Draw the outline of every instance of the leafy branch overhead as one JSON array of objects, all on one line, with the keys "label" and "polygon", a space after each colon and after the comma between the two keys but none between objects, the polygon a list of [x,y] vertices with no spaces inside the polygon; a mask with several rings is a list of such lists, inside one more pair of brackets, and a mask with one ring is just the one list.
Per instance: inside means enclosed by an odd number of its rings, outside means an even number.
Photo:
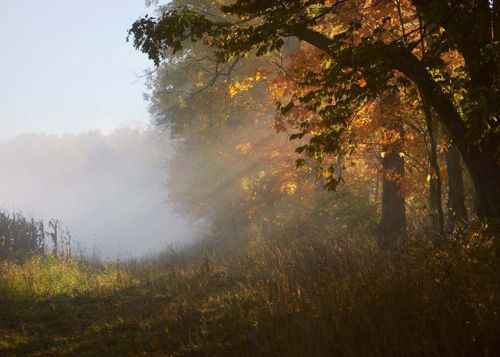
[{"label": "leafy branch overhead", "polygon": [[[165,5],[157,17],[144,17],[135,22],[129,32],[135,47],[146,53],[158,67],[167,54],[182,51],[188,43],[201,43],[211,49],[219,63],[230,62],[239,57],[263,56],[283,49],[287,38],[296,38],[320,52],[324,62],[322,69],[305,66],[303,74],[296,82],[302,93],[292,97],[290,103],[280,104],[281,113],[286,113],[299,104],[322,119],[313,125],[305,119],[295,127],[298,135],[306,135],[312,139],[301,151],[317,158],[332,154],[343,154],[350,139],[345,134],[350,121],[363,106],[390,93],[398,93],[402,88],[415,87],[420,92],[451,136],[470,171],[476,186],[487,187],[478,189],[478,195],[483,197],[481,205],[482,216],[497,219],[500,213],[494,202],[500,200],[500,169],[497,161],[500,150],[500,108],[499,62],[500,16],[498,1],[385,0],[238,0],[228,4],[218,5],[220,16],[188,4],[183,6]],[[446,67],[446,58],[452,52],[461,58],[462,64],[453,74]],[[492,173],[487,180],[482,174],[485,170]]]}]

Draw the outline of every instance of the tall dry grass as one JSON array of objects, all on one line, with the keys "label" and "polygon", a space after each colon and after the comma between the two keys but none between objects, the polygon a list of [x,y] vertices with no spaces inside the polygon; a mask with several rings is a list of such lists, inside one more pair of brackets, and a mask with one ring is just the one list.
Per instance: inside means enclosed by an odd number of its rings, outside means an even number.
[{"label": "tall dry grass", "polygon": [[[196,254],[170,253],[160,259],[86,271],[80,281],[85,288],[73,290],[77,283],[68,283],[65,288],[39,290],[13,273],[7,291],[21,284],[16,294],[37,296],[37,308],[26,311],[13,304],[4,316],[9,323],[0,328],[0,335],[11,336],[0,340],[0,348],[6,354],[42,354],[209,356],[492,356],[500,354],[499,332],[500,276],[497,238],[480,233],[464,233],[439,240],[415,237],[391,252],[383,251],[369,238],[336,238],[322,239],[291,237],[270,239],[246,246],[230,254],[206,251]],[[76,265],[70,268],[58,265],[58,280],[83,267]],[[96,283],[98,275],[109,277],[109,288],[96,295],[91,292],[106,284]],[[29,265],[15,267],[28,275],[37,274]],[[59,300],[65,291],[72,291],[73,299]],[[52,285],[51,279],[38,278],[41,284]],[[23,319],[23,327],[15,324]],[[56,327],[59,322],[65,329]]]}]

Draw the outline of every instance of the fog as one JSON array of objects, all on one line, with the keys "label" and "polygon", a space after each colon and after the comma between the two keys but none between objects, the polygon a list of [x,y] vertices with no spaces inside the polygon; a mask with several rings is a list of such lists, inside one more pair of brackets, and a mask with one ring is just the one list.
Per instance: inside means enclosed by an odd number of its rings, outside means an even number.
[{"label": "fog", "polygon": [[75,135],[24,134],[12,140],[0,143],[0,207],[7,211],[22,211],[25,215],[46,220],[53,218],[59,219],[70,232],[74,241],[89,254],[98,254],[104,259],[129,258],[158,253],[169,245],[174,244],[179,246],[190,242],[197,234],[199,225],[179,216],[168,199],[165,183],[167,161],[171,152],[164,140],[151,133],[134,129],[121,129],[107,135],[96,131]]}]

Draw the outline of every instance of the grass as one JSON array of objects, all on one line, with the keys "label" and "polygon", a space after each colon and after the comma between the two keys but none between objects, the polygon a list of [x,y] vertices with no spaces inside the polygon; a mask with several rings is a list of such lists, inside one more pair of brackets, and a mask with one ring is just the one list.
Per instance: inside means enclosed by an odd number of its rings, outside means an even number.
[{"label": "grass", "polygon": [[0,355],[76,355],[107,356],[111,355],[206,356],[384,356],[393,355],[416,356],[500,356],[500,268],[497,243],[480,235],[471,234],[440,241],[414,238],[395,253],[383,252],[368,239],[304,240],[294,238],[269,240],[228,254],[204,253],[190,255],[174,254],[152,261],[94,266],[74,261],[36,258],[22,265],[3,264],[0,269]]},{"label": "grass", "polygon": [[17,264],[9,262],[0,263],[0,269],[3,275],[2,282],[3,296],[11,299],[26,298],[49,298],[62,295],[72,296],[92,293],[97,294],[124,287],[131,283],[126,272],[116,265],[104,266],[104,269],[93,270],[88,266],[72,259],[58,259],[53,256],[42,257],[36,256],[21,266]]}]

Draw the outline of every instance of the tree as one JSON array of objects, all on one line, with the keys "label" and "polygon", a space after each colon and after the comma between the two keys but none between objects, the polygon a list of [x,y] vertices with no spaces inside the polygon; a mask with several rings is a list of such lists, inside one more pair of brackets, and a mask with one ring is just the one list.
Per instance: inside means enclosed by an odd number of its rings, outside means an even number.
[{"label": "tree", "polygon": [[421,100],[430,144],[428,151],[430,171],[429,176],[429,208],[431,219],[433,226],[439,230],[439,232],[443,232],[444,228],[444,216],[442,204],[442,183],[437,150],[437,127],[434,123],[432,113],[425,97],[422,97]]},{"label": "tree", "polygon": [[462,168],[460,161],[460,154],[455,146],[451,143],[445,154],[448,179],[448,223],[450,228],[453,229],[457,222],[465,222],[468,220],[467,209],[466,211]]},{"label": "tree", "polygon": [[383,181],[382,204],[382,214],[379,226],[379,239],[384,247],[396,242],[406,236],[406,218],[405,195],[403,184],[405,176],[405,162],[403,152],[403,142],[405,135],[402,117],[390,118],[389,116],[394,115],[399,116],[397,110],[393,110],[399,105],[399,98],[397,94],[388,94],[380,100],[380,107],[383,124],[383,128],[392,134],[392,139],[383,144],[382,150],[383,158]]},{"label": "tree", "polygon": [[[375,212],[366,184],[371,178],[366,173],[362,160],[358,159],[347,177],[349,184],[334,195],[321,189],[324,182],[317,181],[316,160],[308,160],[308,164],[294,171],[297,155],[293,150],[296,143],[289,140],[284,128],[275,116],[275,101],[283,98],[287,85],[292,93],[297,89],[295,81],[284,82],[286,75],[284,69],[293,63],[280,55],[242,58],[230,64],[216,63],[209,48],[199,43],[186,42],[180,52],[165,54],[164,62],[150,75],[149,83],[151,110],[156,125],[163,129],[167,128],[175,140],[175,151],[168,163],[168,183],[170,199],[182,213],[198,218],[203,218],[211,228],[206,235],[217,240],[219,246],[233,247],[245,241],[293,234],[301,236],[320,231],[322,236],[352,234],[358,237],[374,228]],[[159,11],[184,3],[219,16],[211,1],[177,0]],[[299,48],[297,41],[289,41],[285,51],[289,53]],[[351,157],[346,160],[335,160],[339,166],[354,163]],[[321,68],[323,60],[317,59],[315,63]]]},{"label": "tree", "polygon": [[[157,18],[145,17],[135,22],[129,32],[134,38],[135,47],[145,52],[158,65],[167,49],[179,51],[186,40],[199,41],[215,49],[217,61],[228,62],[249,54],[261,55],[283,47],[286,37],[296,37],[323,51],[325,55],[325,68],[319,73],[311,73],[307,84],[318,87],[296,100],[309,103],[309,108],[320,113],[328,133],[312,139],[305,151],[337,152],[343,148],[339,139],[346,122],[354,110],[371,98],[377,97],[395,85],[404,85],[408,79],[418,87],[449,132],[470,172],[480,200],[480,216],[491,221],[500,219],[500,169],[497,161],[500,147],[499,132],[499,107],[500,95],[498,79],[499,64],[497,44],[499,21],[497,0],[492,3],[487,0],[471,1],[414,0],[410,1],[298,0],[239,0],[220,9],[235,20],[214,17],[193,7],[171,8]],[[454,103],[453,93],[448,90],[454,78],[441,79],[436,76],[442,63],[441,56],[453,48],[464,58],[463,77],[460,83],[466,94],[459,105]],[[427,40],[432,46],[423,57],[417,45]],[[332,34],[322,30],[336,26],[337,31]],[[355,86],[361,80],[366,81],[366,86]],[[308,132],[306,124],[301,133]]]}]

